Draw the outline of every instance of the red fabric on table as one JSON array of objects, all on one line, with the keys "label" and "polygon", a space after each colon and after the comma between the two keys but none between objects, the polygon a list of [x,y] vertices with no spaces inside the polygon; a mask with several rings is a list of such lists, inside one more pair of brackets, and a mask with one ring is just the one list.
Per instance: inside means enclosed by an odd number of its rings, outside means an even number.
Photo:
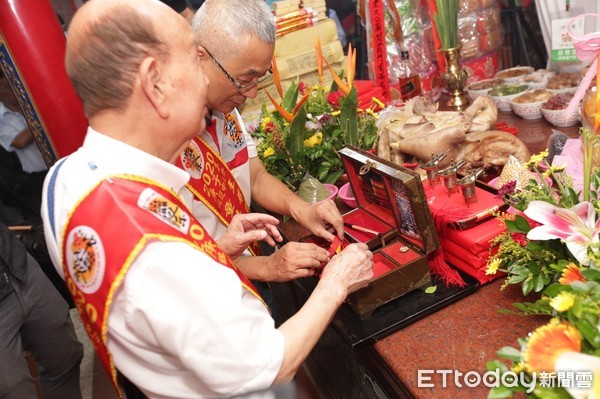
[{"label": "red fabric on table", "polygon": [[504,276],[504,273],[498,272],[493,275],[486,275],[485,272],[486,269],[484,265],[478,268],[472,264],[460,257],[455,256],[450,253],[445,253],[446,259],[454,266],[464,272],[477,279],[480,283],[484,284],[492,281],[496,279]]},{"label": "red fabric on table", "polygon": [[503,223],[494,218],[485,221],[469,229],[461,230],[447,229],[445,236],[441,238],[442,247],[446,258],[451,264],[468,274],[474,277],[482,283],[488,282],[503,276],[502,272],[492,275],[486,275],[485,272],[487,260],[490,256],[497,252],[497,247],[493,248],[490,253],[491,240],[505,231],[506,227]]},{"label": "red fabric on table", "polygon": [[495,196],[495,194],[478,187],[476,187],[477,202],[466,205],[462,193],[458,192],[448,196],[447,190],[442,182],[432,187],[425,181],[424,189],[436,228],[438,229],[438,234],[443,234],[447,226],[474,218],[479,219],[484,219],[490,216],[489,211],[493,209],[497,209],[503,205],[503,201]]},{"label": "red fabric on table", "polygon": [[381,87],[377,85],[374,81],[368,80],[355,80],[352,85],[357,89],[358,101],[358,109],[366,109],[372,107],[372,98],[374,97],[383,103],[385,103],[385,99],[383,97],[383,93]]},{"label": "red fabric on table", "polygon": [[442,241],[451,240],[459,246],[472,253],[478,253],[489,249],[491,240],[506,231],[506,225],[495,218],[493,218],[478,224],[470,229],[462,230],[448,229],[443,236],[439,235]]}]

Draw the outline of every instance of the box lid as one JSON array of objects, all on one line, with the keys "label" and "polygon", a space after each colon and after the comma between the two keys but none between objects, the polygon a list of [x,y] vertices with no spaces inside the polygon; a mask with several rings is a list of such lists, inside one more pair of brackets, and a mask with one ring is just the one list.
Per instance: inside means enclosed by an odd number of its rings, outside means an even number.
[{"label": "box lid", "polygon": [[426,254],[433,252],[441,246],[430,212],[424,192],[420,176],[412,170],[399,166],[353,146],[347,146],[339,151],[343,161],[358,206],[382,220],[396,227],[400,236]]}]

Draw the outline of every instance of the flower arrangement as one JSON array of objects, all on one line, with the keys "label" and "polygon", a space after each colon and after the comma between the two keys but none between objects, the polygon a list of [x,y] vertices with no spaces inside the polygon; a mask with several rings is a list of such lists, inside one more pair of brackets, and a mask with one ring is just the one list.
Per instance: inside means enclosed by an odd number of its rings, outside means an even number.
[{"label": "flower arrangement", "polygon": [[[378,115],[375,111],[384,107],[384,103],[373,97],[370,107],[359,110],[357,90],[352,86],[356,60],[356,54],[350,46],[348,51],[345,80],[334,71],[322,54],[320,44],[317,38],[316,49],[319,84],[311,88],[302,83],[293,82],[284,95],[274,59],[273,60],[273,73],[277,90],[282,100],[277,101],[267,93],[275,108],[273,112],[268,111],[265,104],[262,109],[261,121],[252,134],[257,139],[259,156],[269,172],[288,185],[292,190],[296,190],[307,173],[324,183],[335,183],[345,171],[337,151],[347,145],[352,145],[368,150],[373,149],[377,138],[377,128],[375,124]],[[323,62],[327,67],[333,78],[333,82],[330,87],[323,86]]]},{"label": "flower arrangement", "polygon": [[[549,322],[530,333],[528,337],[519,339],[519,348],[505,347],[496,352],[499,357],[511,361],[511,369],[499,359],[486,364],[489,371],[499,370],[503,375],[519,373],[526,383],[519,379],[501,379],[504,384],[491,390],[489,396],[495,398],[508,398],[519,392],[526,392],[529,398],[600,398],[600,204],[597,193],[600,186],[600,169],[593,170],[592,149],[600,146],[600,138],[582,128],[583,156],[584,186],[581,192],[574,190],[571,177],[564,173],[564,168],[545,164],[546,152],[533,156],[526,166],[539,176],[517,191],[515,181],[505,184],[499,191],[499,195],[516,210],[515,214],[499,215],[506,224],[508,231],[497,238],[498,253],[489,259],[486,273],[493,274],[500,270],[507,274],[505,285],[521,284],[523,294],[539,293],[540,297],[534,302],[514,303],[515,310],[505,310],[501,312],[523,315],[546,315],[552,318]],[[549,186],[547,176],[556,184]],[[535,386],[534,390],[526,390],[526,386]]]}]

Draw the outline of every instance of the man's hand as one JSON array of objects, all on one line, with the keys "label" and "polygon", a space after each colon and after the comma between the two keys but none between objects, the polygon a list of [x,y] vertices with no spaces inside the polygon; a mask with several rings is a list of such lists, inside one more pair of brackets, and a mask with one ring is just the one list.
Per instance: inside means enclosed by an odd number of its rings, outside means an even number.
[{"label": "man's hand", "polygon": [[258,213],[251,213],[247,214],[236,214],[233,218],[225,233],[216,240],[219,245],[227,255],[234,259],[240,256],[251,243],[263,240],[272,246],[283,240],[276,226],[280,222],[274,217],[269,215]]},{"label": "man's hand", "polygon": [[334,234],[330,231],[334,231],[341,240],[344,236],[343,219],[333,200],[326,200],[315,204],[304,203],[303,205],[292,209],[292,217],[304,226],[313,234],[323,238],[331,242],[334,238]]},{"label": "man's hand", "polygon": [[320,269],[322,264],[329,261],[329,255],[327,250],[311,243],[289,242],[273,254],[267,257],[266,265],[269,271],[269,281],[278,281],[280,282],[293,280],[297,278],[312,276],[315,274],[315,269]]},{"label": "man's hand", "polygon": [[373,275],[373,271],[372,252],[368,250],[367,245],[362,243],[356,243],[348,246],[341,252],[332,258],[330,262],[324,267],[321,277],[321,282],[328,285],[333,293],[340,289],[343,291],[337,293],[341,296],[343,301],[347,295],[363,287],[367,286]]}]

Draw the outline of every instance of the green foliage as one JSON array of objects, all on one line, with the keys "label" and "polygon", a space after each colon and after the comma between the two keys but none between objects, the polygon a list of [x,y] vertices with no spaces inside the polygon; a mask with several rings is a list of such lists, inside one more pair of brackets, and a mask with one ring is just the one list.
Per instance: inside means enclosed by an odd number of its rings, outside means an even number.
[{"label": "green foliage", "polygon": [[[550,323],[571,324],[581,336],[581,352],[594,356],[600,356],[600,242],[596,226],[600,208],[597,198],[597,192],[600,185],[600,174],[598,169],[587,178],[590,188],[588,196],[595,212],[593,219],[576,212],[567,214],[561,208],[570,209],[581,203],[581,194],[572,188],[572,178],[561,172],[560,168],[539,166],[546,154],[533,155],[528,165],[539,179],[532,179],[518,191],[508,185],[500,189],[504,201],[518,210],[541,211],[538,203],[532,204],[533,201],[544,201],[556,207],[541,224],[519,213],[513,216],[502,215],[507,231],[495,239],[491,245],[498,245],[498,253],[491,258],[489,265],[501,265],[499,269],[507,274],[505,285],[520,284],[524,296],[537,292],[537,300],[513,303],[513,310],[501,309],[499,313],[524,316],[547,316],[553,318]],[[559,399],[571,397],[566,390],[557,386],[546,386],[536,379],[536,385],[532,392],[527,393],[522,384],[492,388],[487,398],[505,398],[524,393],[527,398]],[[511,371],[525,373],[531,381],[533,380],[522,354],[527,347],[527,339],[519,339],[520,349],[505,347],[497,351],[497,357],[510,361],[510,369],[503,361],[495,360],[488,362],[488,370],[499,370],[503,375]],[[583,245],[590,262],[571,252],[566,243],[575,241]],[[545,233],[532,235],[532,230],[541,226]],[[572,232],[579,236],[564,238],[565,232]],[[546,181],[545,177],[551,177],[554,183],[551,187]],[[542,236],[548,239],[531,240]],[[551,233],[559,229],[561,235]],[[533,216],[536,212],[526,214]]]},{"label": "green foliage", "polygon": [[[271,112],[263,105],[261,123],[252,134],[256,141],[259,155],[267,170],[295,191],[304,177],[308,173],[323,183],[335,183],[344,172],[343,163],[336,152],[349,143],[365,150],[373,150],[377,139],[376,113],[371,110],[359,110],[357,93],[354,87],[346,97],[338,90],[334,82],[330,88],[316,87],[309,96],[307,100],[297,111],[290,124],[276,111]],[[307,90],[302,83],[298,84],[293,83],[285,94],[282,105],[285,110],[291,113],[300,97]]]}]

